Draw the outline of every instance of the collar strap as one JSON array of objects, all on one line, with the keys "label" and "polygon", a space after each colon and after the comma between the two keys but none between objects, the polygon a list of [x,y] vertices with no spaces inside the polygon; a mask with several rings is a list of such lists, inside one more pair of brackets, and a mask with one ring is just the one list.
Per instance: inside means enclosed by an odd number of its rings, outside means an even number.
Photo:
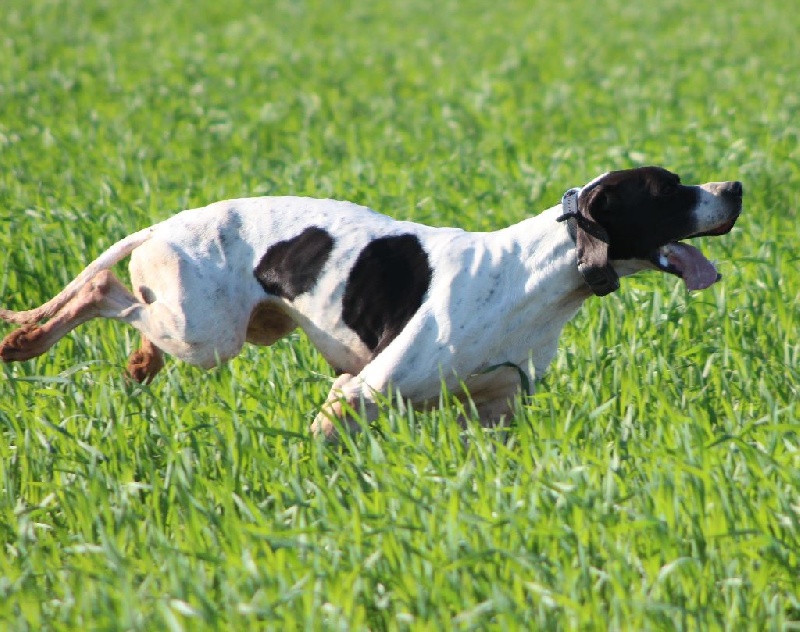
[{"label": "collar strap", "polygon": [[[600,225],[579,211],[579,198],[582,188],[571,188],[565,192],[562,198],[562,215],[557,218],[558,222],[566,221],[570,237],[576,245],[578,252],[578,269],[584,280],[596,296],[604,296],[615,291],[619,288],[619,276],[607,260],[607,251],[610,239],[606,230]],[[601,252],[606,256],[597,256]]]}]

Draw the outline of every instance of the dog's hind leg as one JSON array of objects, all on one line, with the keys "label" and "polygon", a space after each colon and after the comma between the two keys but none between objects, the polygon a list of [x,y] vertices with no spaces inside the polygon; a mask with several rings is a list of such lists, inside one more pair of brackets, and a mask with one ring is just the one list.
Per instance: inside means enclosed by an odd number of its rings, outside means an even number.
[{"label": "dog's hind leg", "polygon": [[142,335],[140,348],[131,354],[128,361],[127,370],[132,379],[140,383],[149,383],[164,366],[164,361],[163,352],[157,347],[147,338]]},{"label": "dog's hind leg", "polygon": [[[86,283],[69,302],[62,306],[52,318],[42,325],[26,325],[9,334],[0,344],[0,358],[5,362],[28,360],[44,353],[68,333],[83,323],[98,317],[110,318],[126,322],[137,328],[144,336],[143,353],[133,367],[132,376],[140,381],[152,378],[163,365],[163,356],[160,349],[150,342],[150,337],[165,343],[170,340],[180,340],[179,326],[181,320],[164,304],[149,305],[138,300],[111,272],[106,270],[99,273]],[[181,355],[182,346],[179,342],[175,347],[176,355]]]},{"label": "dog's hind leg", "polygon": [[[141,383],[150,383],[164,366],[164,353],[152,341],[141,333],[141,343],[139,349],[131,353],[128,360],[127,373],[134,381]],[[141,286],[134,285],[133,293],[141,302],[149,304],[154,302],[155,298]]]},{"label": "dog's hind leg", "polygon": [[81,324],[94,318],[103,316],[115,318],[133,309],[138,304],[136,300],[109,271],[104,270],[85,283],[82,288],[43,325],[26,325],[12,332],[0,342],[0,358],[5,362],[28,360],[44,353],[64,336]]}]

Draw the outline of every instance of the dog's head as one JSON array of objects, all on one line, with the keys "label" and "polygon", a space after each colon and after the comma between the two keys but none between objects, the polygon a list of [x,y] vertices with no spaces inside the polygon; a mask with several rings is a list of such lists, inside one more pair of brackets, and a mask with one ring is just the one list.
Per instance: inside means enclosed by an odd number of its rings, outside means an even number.
[{"label": "dog's head", "polygon": [[731,230],[742,209],[743,186],[739,181],[716,182],[693,186],[681,184],[679,176],[659,167],[643,167],[604,174],[581,189],[578,194],[576,239],[580,265],[612,280],[606,283],[612,286],[617,274],[621,276],[643,269],[659,269],[682,278],[688,289],[705,289],[720,278],[714,266],[697,248],[681,242],[688,238],[711,235],[723,235]]}]

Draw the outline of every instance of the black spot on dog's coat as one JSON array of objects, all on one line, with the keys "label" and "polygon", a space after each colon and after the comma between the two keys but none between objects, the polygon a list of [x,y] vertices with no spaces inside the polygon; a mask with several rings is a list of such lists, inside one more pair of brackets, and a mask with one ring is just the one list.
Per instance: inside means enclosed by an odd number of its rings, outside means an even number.
[{"label": "black spot on dog's coat", "polygon": [[318,227],[313,226],[306,229],[296,237],[275,243],[267,250],[254,270],[254,275],[264,290],[268,293],[291,300],[313,288],[317,281],[322,270],[330,255],[335,242],[328,232]]},{"label": "black spot on dog's coat", "polygon": [[362,250],[350,272],[343,297],[342,316],[346,325],[355,331],[363,342],[373,353],[373,357],[382,351],[402,330],[420,306],[431,282],[432,272],[427,256],[416,236],[406,234],[375,239]]}]

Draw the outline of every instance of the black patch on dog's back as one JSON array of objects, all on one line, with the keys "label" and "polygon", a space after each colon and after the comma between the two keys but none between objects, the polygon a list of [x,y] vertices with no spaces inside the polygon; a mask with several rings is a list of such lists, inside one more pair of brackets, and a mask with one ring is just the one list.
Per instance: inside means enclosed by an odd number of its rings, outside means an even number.
[{"label": "black patch on dog's back", "polygon": [[380,238],[371,242],[362,250],[350,272],[344,293],[342,317],[346,325],[355,331],[363,342],[373,353],[373,357],[382,351],[402,330],[420,306],[431,282],[432,272],[427,256],[416,236],[406,234]]},{"label": "black patch on dog's back", "polygon": [[254,276],[267,293],[291,300],[313,288],[333,249],[334,241],[328,232],[318,227],[313,226],[307,228],[296,237],[275,243],[267,250],[254,270]]}]

